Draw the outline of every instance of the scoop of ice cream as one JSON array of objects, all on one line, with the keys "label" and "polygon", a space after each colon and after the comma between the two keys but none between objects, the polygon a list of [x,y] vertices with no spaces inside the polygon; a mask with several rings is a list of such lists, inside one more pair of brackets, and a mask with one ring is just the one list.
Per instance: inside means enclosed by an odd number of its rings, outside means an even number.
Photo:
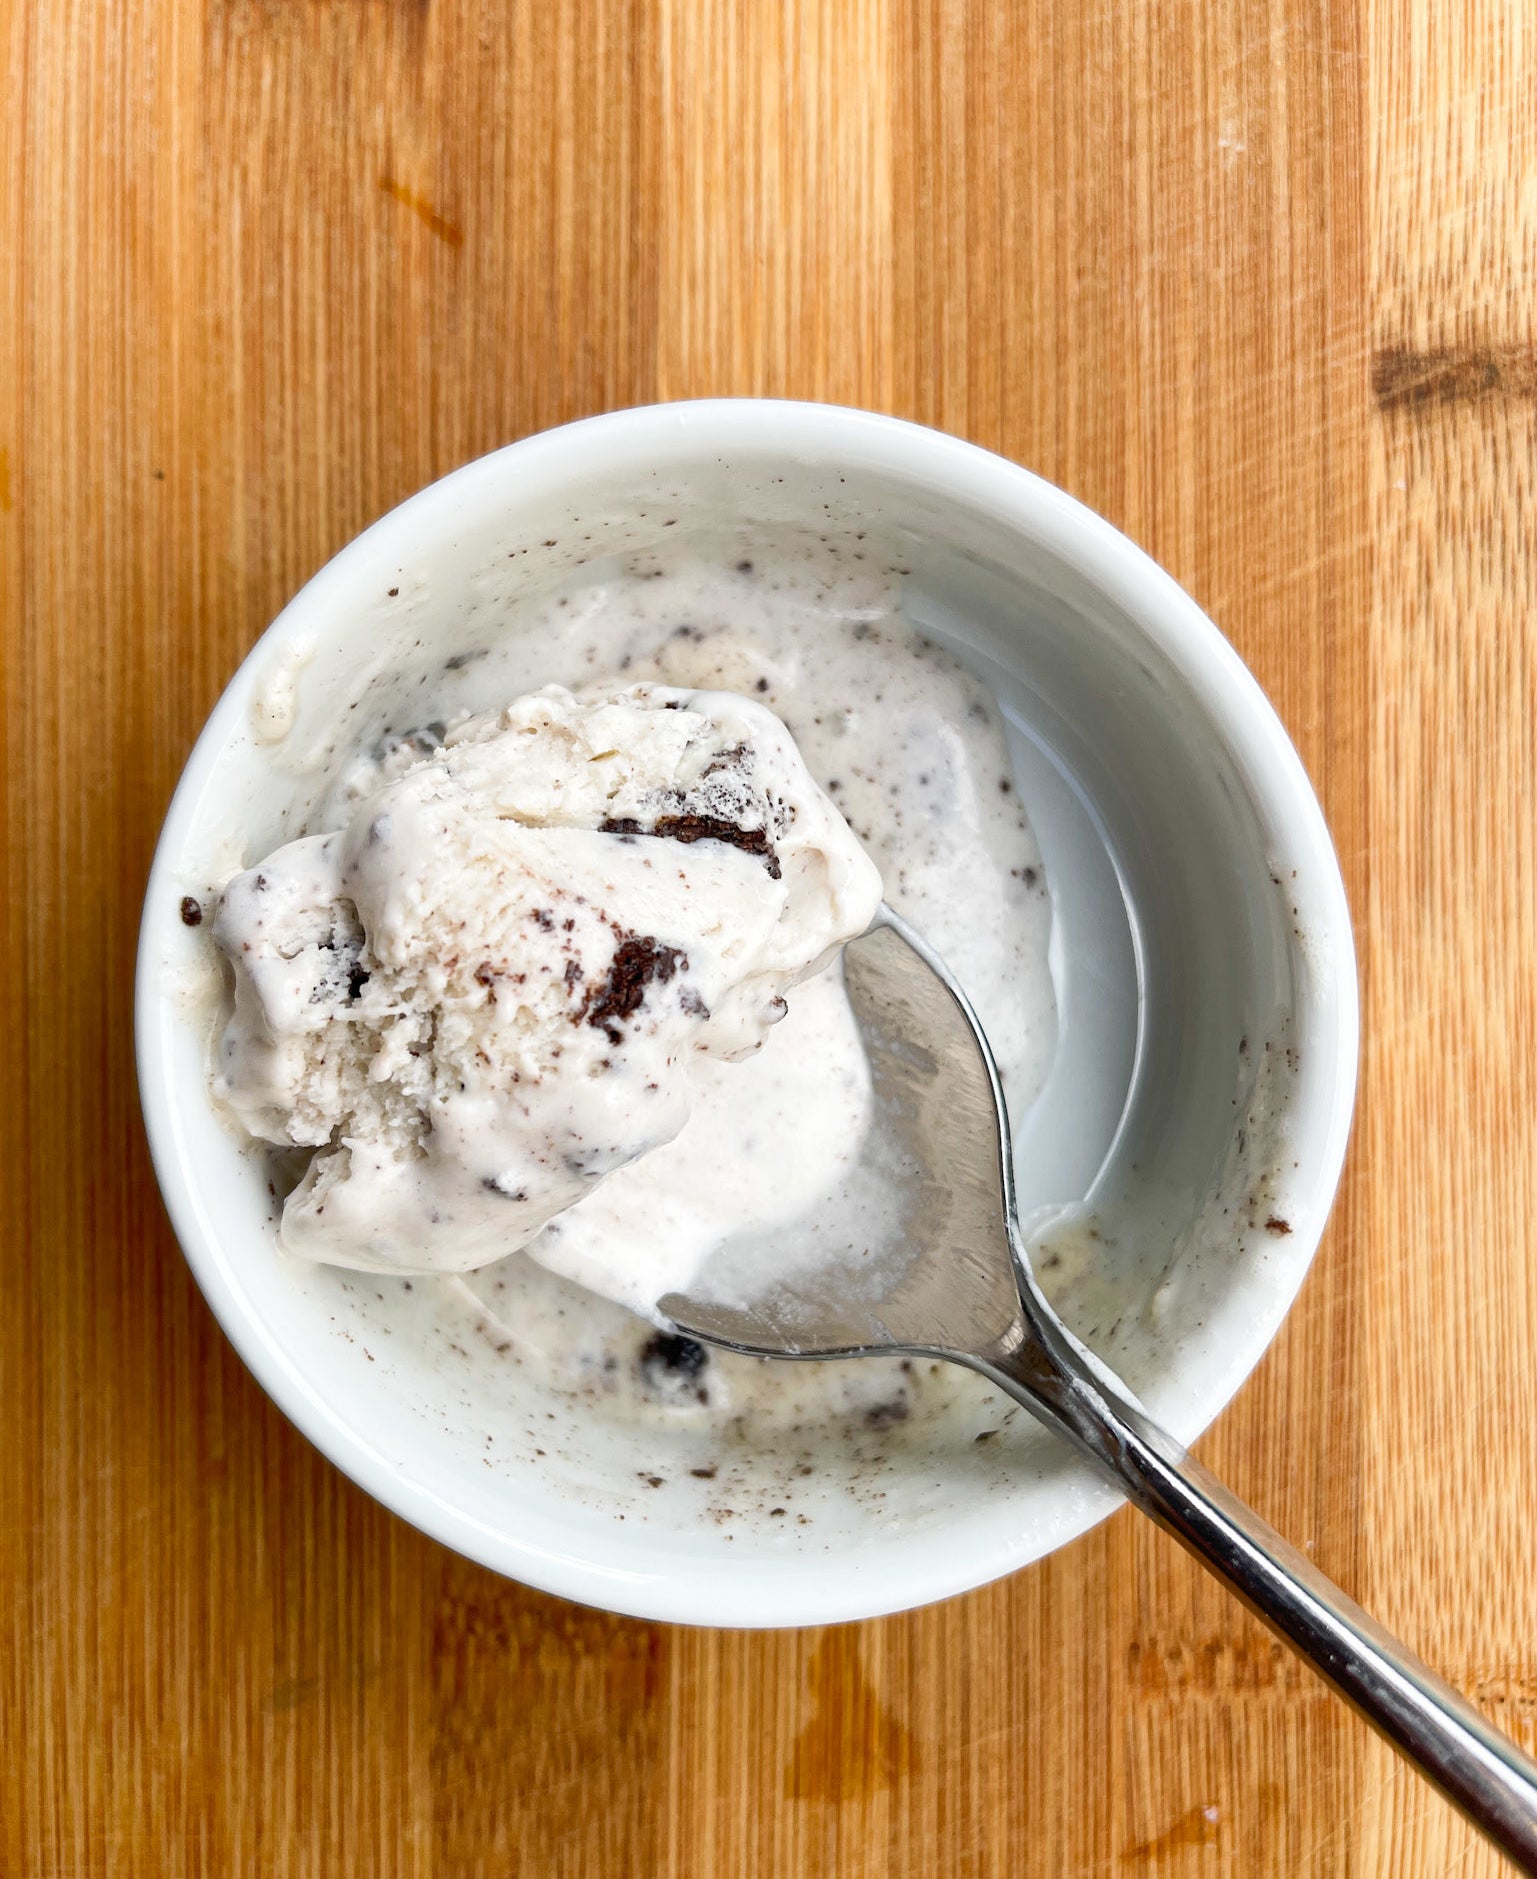
[{"label": "scoop of ice cream", "polygon": [[484,1265],[518,1248],[610,1174],[678,1135],[695,1101],[700,1058],[731,1060],[754,1052],[785,1007],[783,995],[867,926],[882,894],[877,872],[771,712],[738,696],[645,685],[578,696],[554,686],[451,730],[444,746],[361,799],[345,828],[291,843],[227,884],[213,928],[235,975],[235,1010],[220,1042],[215,1090],[256,1137],[316,1151],[284,1210],[281,1237],[294,1253],[361,1269],[450,1270]]}]

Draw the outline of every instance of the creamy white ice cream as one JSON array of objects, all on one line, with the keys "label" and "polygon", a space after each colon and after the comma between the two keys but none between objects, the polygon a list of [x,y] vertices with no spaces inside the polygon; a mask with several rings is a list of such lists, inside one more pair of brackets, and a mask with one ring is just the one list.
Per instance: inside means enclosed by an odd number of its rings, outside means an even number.
[{"label": "creamy white ice cream", "polygon": [[[735,1060],[754,1054],[785,1010],[784,993],[821,971],[868,923],[882,895],[877,871],[771,711],[740,696],[648,684],[578,695],[553,686],[453,728],[443,748],[358,799],[345,828],[292,842],[227,884],[213,930],[235,973],[235,1010],[220,1042],[215,1090],[256,1137],[316,1152],[283,1210],[282,1237],[290,1251],[333,1264],[380,1270],[463,1270],[491,1262],[538,1237],[538,1256],[560,1267],[563,1235],[540,1229],[682,1130],[703,1091],[714,1104]],[[709,1248],[686,1233],[687,1194],[652,1224],[656,1269],[628,1270],[644,1237],[565,1235],[582,1280],[644,1308]],[[819,1132],[823,1154],[842,1152],[868,1101],[854,1052],[837,1126]],[[836,1021],[842,995],[808,987]]]}]

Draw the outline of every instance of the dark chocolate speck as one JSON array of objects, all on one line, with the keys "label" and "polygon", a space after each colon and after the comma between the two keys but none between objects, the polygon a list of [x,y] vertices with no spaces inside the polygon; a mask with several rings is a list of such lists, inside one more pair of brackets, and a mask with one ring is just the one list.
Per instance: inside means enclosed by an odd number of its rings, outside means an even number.
[{"label": "dark chocolate speck", "polygon": [[483,1189],[515,1203],[525,1203],[528,1197],[525,1189],[521,1188],[513,1189],[506,1185],[501,1176],[488,1176],[483,1179],[481,1184]]},{"label": "dark chocolate speck", "polygon": [[698,1341],[675,1333],[659,1332],[650,1337],[640,1351],[639,1360],[642,1371],[653,1381],[668,1376],[690,1380],[698,1378],[708,1365],[708,1352]]}]

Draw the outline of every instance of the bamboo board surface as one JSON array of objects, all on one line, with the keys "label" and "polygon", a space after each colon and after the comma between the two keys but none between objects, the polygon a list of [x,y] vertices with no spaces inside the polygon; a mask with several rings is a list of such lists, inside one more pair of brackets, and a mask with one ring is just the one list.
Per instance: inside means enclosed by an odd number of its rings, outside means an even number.
[{"label": "bamboo board surface", "polygon": [[1505,0],[516,0],[15,0],[0,9],[0,740],[0,909],[16,1083],[0,1111],[4,1280],[0,1313],[0,1871],[21,1875],[784,1876],[1490,1873],[1495,1857],[1175,1549],[1127,1512],[1036,1569],[943,1607],[859,1627],[765,1637],[668,1630],[564,1606],[459,1561],[385,1514],[305,1445],[244,1373],[196,1293],[162,1217],[139,1128],[129,998],[139,897],[160,815],[192,738],[240,656],[299,583],[381,510],[467,458],[555,421],[657,397],[760,392],[863,403],[959,431],[1059,481],[1146,545],[1217,618],[1269,690],[1322,792],[1357,915],[1366,1020],[1362,1102],[1341,1204],[1297,1310],[1202,1454],[1531,1747],[1537,1729],[1537,493],[1537,25]]}]

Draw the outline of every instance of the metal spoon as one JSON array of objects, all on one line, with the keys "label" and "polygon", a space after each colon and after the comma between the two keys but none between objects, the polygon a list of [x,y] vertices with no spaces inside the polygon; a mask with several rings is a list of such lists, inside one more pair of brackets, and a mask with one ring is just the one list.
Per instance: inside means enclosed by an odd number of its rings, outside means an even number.
[{"label": "metal spoon", "polygon": [[974,1011],[942,962],[906,923],[884,906],[868,933],[846,949],[846,980],[871,1058],[878,1101],[914,1179],[904,1198],[909,1241],[919,1253],[870,1292],[835,1273],[737,1308],[676,1294],[662,1298],[661,1309],[682,1334],[753,1355],[811,1359],[899,1353],[946,1359],[979,1371],[1077,1449],[1216,1575],[1520,1865],[1537,1874],[1537,1765],[1150,1420],[1119,1381],[1068,1333],[1036,1283],[1018,1227],[1005,1103],[995,1063]]}]

